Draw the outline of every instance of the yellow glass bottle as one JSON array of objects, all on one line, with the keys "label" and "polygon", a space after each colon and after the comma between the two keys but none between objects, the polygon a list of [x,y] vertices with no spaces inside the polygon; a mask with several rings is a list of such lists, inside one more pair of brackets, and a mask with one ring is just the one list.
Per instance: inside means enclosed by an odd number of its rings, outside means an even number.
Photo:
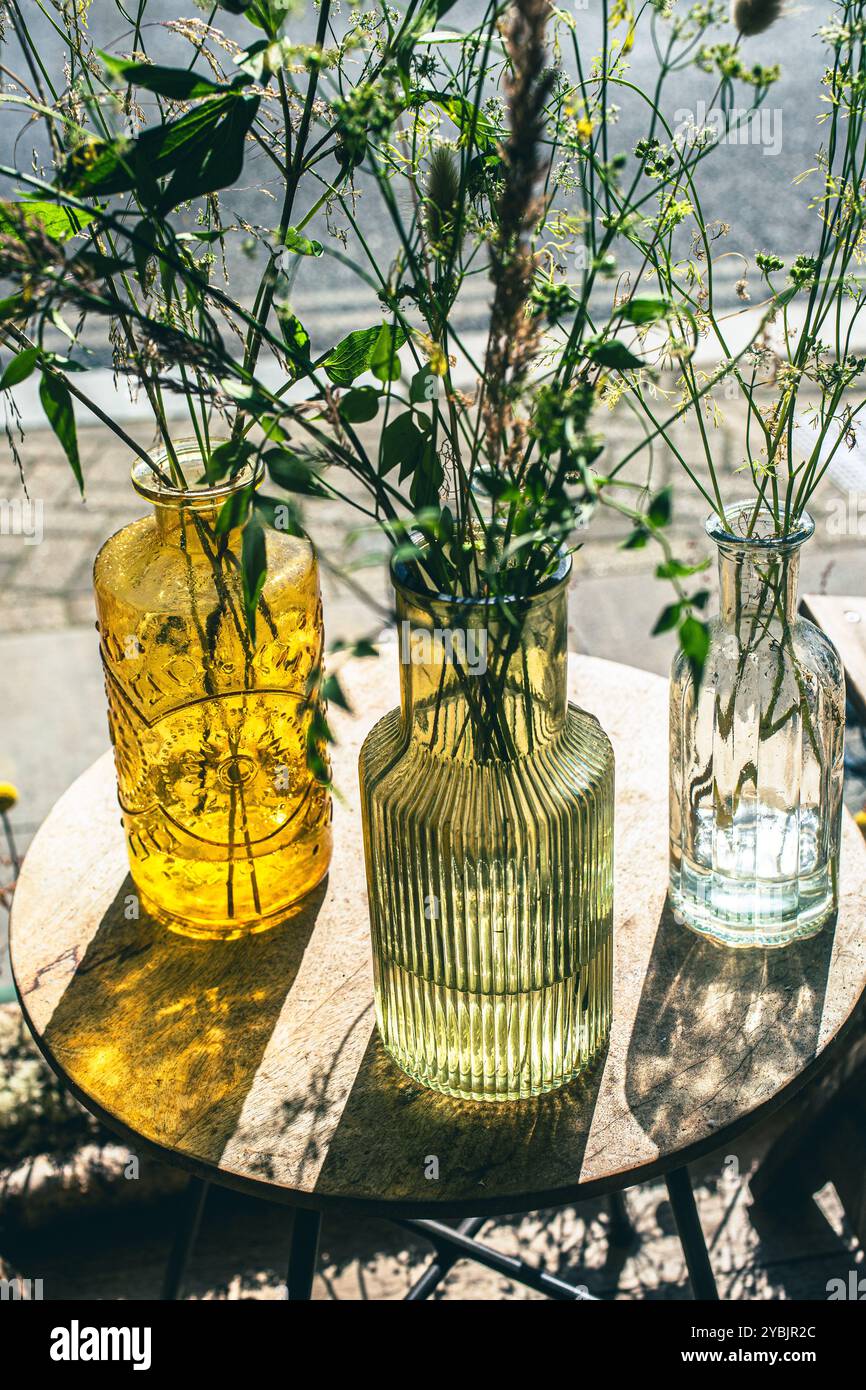
[{"label": "yellow glass bottle", "polygon": [[[94,583],[111,734],[132,877],[145,909],[171,929],[189,936],[226,939],[266,928],[280,920],[326,873],[331,853],[331,809],[328,791],[311,773],[306,760],[310,714],[305,705],[309,680],[322,661],[323,633],[317,562],[309,542],[269,528],[266,533],[268,574],[258,606],[254,640],[244,621],[240,560],[242,531],[237,527],[220,539],[213,528],[228,496],[255,481],[251,469],[220,485],[168,486],[143,460],[132,469],[135,489],[153,505],[153,513],[125,527],[105,543],[94,562]],[[186,481],[202,473],[200,455],[192,444],[175,450]]]},{"label": "yellow glass bottle", "polygon": [[411,564],[394,564],[402,704],[374,726],[361,749],[360,773],[378,1027],[386,1049],[404,1071],[428,1087],[471,1100],[511,1100],[553,1090],[586,1070],[596,1061],[609,1036],[612,1003],[613,751],[596,718],[567,702],[567,584],[571,561],[567,556],[547,584],[521,601],[450,598],[425,592]]}]

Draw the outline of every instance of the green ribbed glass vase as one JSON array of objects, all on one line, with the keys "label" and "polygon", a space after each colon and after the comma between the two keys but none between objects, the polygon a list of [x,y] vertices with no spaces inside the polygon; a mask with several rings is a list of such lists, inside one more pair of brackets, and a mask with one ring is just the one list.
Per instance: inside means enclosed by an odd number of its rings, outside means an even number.
[{"label": "green ribbed glass vase", "polygon": [[388,1054],[416,1081],[451,1095],[474,1100],[511,1100],[553,1090],[588,1068],[607,1041],[611,1017],[612,959],[613,751],[597,720],[567,701],[567,590],[569,557],[540,591],[519,601],[454,599],[422,592],[415,570],[394,566],[402,700],[372,729],[361,750],[360,771],[378,1026]]}]

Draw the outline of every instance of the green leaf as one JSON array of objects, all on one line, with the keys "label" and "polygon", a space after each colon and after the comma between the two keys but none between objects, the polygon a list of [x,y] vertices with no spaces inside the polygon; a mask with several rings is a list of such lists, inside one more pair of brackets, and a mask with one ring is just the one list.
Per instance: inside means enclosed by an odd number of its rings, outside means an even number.
[{"label": "green leaf", "polygon": [[[134,141],[121,136],[109,142],[94,140],[84,142],[70,153],[60,175],[60,186],[81,195],[92,196],[135,191],[144,205],[166,213],[179,203],[234,183],[241,172],[246,136],[257,112],[260,99],[233,91],[198,105],[177,120],[147,128]],[[158,179],[171,176],[167,191],[160,196]]]},{"label": "green leaf", "polygon": [[209,482],[216,483],[230,473],[234,476],[256,452],[256,446],[248,440],[227,440],[214,448],[205,460],[205,472]]},{"label": "green leaf", "polygon": [[414,473],[421,461],[427,441],[426,436],[419,427],[411,410],[398,415],[390,421],[382,432],[380,444],[380,459],[379,474],[382,478],[400,464],[399,478],[401,482],[408,476]]},{"label": "green leaf", "polygon": [[400,329],[393,329],[386,324],[368,329],[354,331],[341,340],[319,363],[333,383],[340,386],[349,386],[360,376],[372,368],[373,354],[378,354],[378,361],[390,361],[406,340],[405,333]]},{"label": "green leaf", "polygon": [[673,490],[671,486],[667,486],[660,491],[651,501],[647,514],[647,519],[651,526],[658,528],[662,528],[668,525],[671,519]]},{"label": "green leaf", "polygon": [[671,302],[660,298],[638,298],[630,301],[622,310],[623,316],[629,321],[637,325],[645,324],[665,318],[670,312],[672,308]]},{"label": "green leaf", "polygon": [[448,95],[431,90],[425,90],[418,94],[421,101],[433,103],[448,116],[458,128],[463,143],[468,143],[471,136],[474,147],[483,152],[495,152],[498,148],[498,133],[496,127],[474,102],[460,95]]},{"label": "green leaf", "polygon": [[656,577],[662,579],[686,578],[706,570],[712,562],[708,559],[693,565],[687,565],[675,559],[671,559],[660,564],[656,569]]},{"label": "green leaf", "polygon": [[231,493],[222,506],[216,521],[215,530],[217,534],[224,535],[233,529],[245,525],[249,512],[254,490],[251,486],[247,486]]},{"label": "green leaf", "polygon": [[227,230],[233,230],[228,228],[218,228],[216,229],[201,229],[182,232],[177,234],[176,239],[180,243],[192,241],[207,243],[212,243],[224,238]]},{"label": "green leaf", "polygon": [[634,529],[623,543],[621,548],[626,550],[641,549],[645,547],[648,541],[650,534],[643,525],[636,525]]},{"label": "green leaf", "polygon": [[322,684],[321,691],[322,699],[329,704],[333,704],[346,711],[351,713],[351,706],[343,691],[337,675],[332,675],[325,678]]},{"label": "green leaf", "polygon": [[20,227],[18,219],[22,217],[26,224],[42,231],[53,240],[65,241],[78,233],[96,217],[96,213],[74,211],[54,202],[38,200],[24,199],[0,202],[0,233],[19,236]]},{"label": "green leaf", "polygon": [[43,365],[50,366],[59,371],[70,372],[83,372],[87,370],[86,365],[62,354],[44,350],[39,350]]},{"label": "green leaf", "polygon": [[375,418],[379,408],[379,393],[376,388],[368,386],[352,389],[341,397],[339,404],[339,411],[343,419],[350,423],[365,423]]},{"label": "green leaf", "polygon": [[362,638],[357,640],[348,647],[350,654],[354,657],[359,659],[364,658],[378,657],[379,653],[379,649],[374,642],[367,638]]},{"label": "green leaf", "polygon": [[36,347],[24,349],[14,356],[5,369],[0,379],[0,390],[6,390],[22,382],[32,374],[39,357],[39,351]]},{"label": "green leaf", "polygon": [[324,247],[320,242],[306,238],[296,227],[289,227],[284,234],[282,245],[287,249],[301,255],[320,257],[324,254]]},{"label": "green leaf", "polygon": [[170,99],[185,100],[225,93],[248,83],[250,79],[243,75],[236,78],[230,87],[184,68],[167,67],[149,63],[126,60],[98,51],[98,55],[111,76],[118,80]]},{"label": "green leaf", "polygon": [[604,342],[596,342],[588,345],[588,354],[592,360],[605,367],[615,370],[623,371],[644,366],[642,359],[633,354],[620,340],[615,339]]},{"label": "green leaf", "polygon": [[439,501],[439,492],[444,480],[444,473],[437,453],[432,444],[427,442],[415,471],[410,486],[410,500],[415,508],[433,507]]},{"label": "green leaf", "polygon": [[377,378],[384,383],[399,380],[401,373],[401,367],[397,354],[399,345],[396,341],[394,332],[390,325],[382,325],[370,359],[370,369]]},{"label": "green leaf", "polygon": [[298,537],[307,537],[298,511],[291,499],[279,499],[256,492],[253,498],[253,506],[256,514],[260,516],[266,525],[282,533]]},{"label": "green leaf", "polygon": [[326,497],[330,496],[330,492],[321,482],[311,464],[304,458],[288,449],[277,447],[266,451],[263,456],[266,467],[273,481],[280,487],[287,491],[309,496]]},{"label": "green leaf", "polygon": [[139,186],[152,195],[157,179],[171,173],[187,155],[191,147],[205,144],[222,117],[237,100],[233,95],[201,104],[175,121],[148,127],[134,140],[121,136],[107,142],[95,139],[84,141],[71,151],[61,172],[59,185],[76,193],[89,195],[127,192]]},{"label": "green leaf", "polygon": [[427,404],[437,399],[441,391],[441,378],[431,370],[429,366],[424,366],[412,378],[410,385],[410,401],[414,404]]},{"label": "green leaf", "polygon": [[296,378],[312,369],[309,334],[298,317],[284,306],[277,304],[275,308],[281,332]]},{"label": "green leaf", "polygon": [[158,230],[154,221],[145,219],[137,223],[130,238],[136,270],[140,280],[145,280],[148,262],[156,254]]},{"label": "green leaf", "polygon": [[[437,29],[423,35],[416,40],[416,45],[423,45],[458,44],[462,46],[469,44],[477,46],[478,38],[476,33],[468,33],[463,31],[444,29]],[[501,49],[504,45],[504,39],[500,36],[492,36],[490,45]]]},{"label": "green leaf", "polygon": [[237,55],[235,61],[240,69],[246,73],[257,83],[266,84],[273,74],[272,58],[279,58],[280,51],[279,44],[267,38],[255,42]]},{"label": "green leaf", "polygon": [[86,267],[95,276],[101,278],[107,278],[132,268],[133,261],[124,257],[113,255],[107,255],[89,247],[78,252],[73,258],[74,263],[79,266]]},{"label": "green leaf", "polygon": [[679,629],[680,646],[688,659],[695,686],[700,685],[710,645],[710,632],[709,625],[689,615],[681,623]]},{"label": "green leaf", "polygon": [[45,372],[42,376],[40,387],[40,399],[49,422],[63,448],[79,487],[80,493],[84,496],[84,483],[78,448],[77,434],[71,395],[67,385],[61,376]]},{"label": "green leaf", "polygon": [[243,97],[231,100],[226,115],[219,121],[209,138],[188,148],[184,157],[178,164],[165,193],[159,204],[159,211],[164,214],[183,202],[230,186],[236,182],[243,169],[247,135],[255,119],[260,103],[260,97]]},{"label": "green leaf", "polygon": [[247,522],[243,530],[241,562],[244,610],[248,627],[253,638],[255,638],[256,622],[256,612],[267,574],[267,565],[265,533],[255,514]]},{"label": "green leaf", "polygon": [[333,734],[327,722],[321,704],[312,709],[306,739],[306,759],[307,767],[321,784],[327,786],[331,785],[330,769],[320,750],[320,745],[334,742]]},{"label": "green leaf", "polygon": [[248,382],[241,381],[235,378],[228,377],[221,379],[220,384],[222,391],[243,406],[248,413],[255,414],[263,414],[273,408],[270,399],[254,381]]},{"label": "green leaf", "polygon": [[659,617],[652,631],[653,636],[658,635],[671,630],[679,624],[682,608],[682,603],[675,603],[665,607]]},{"label": "green leaf", "polygon": [[423,559],[424,553],[423,548],[408,541],[396,546],[393,552],[393,559],[398,562],[411,562]]}]

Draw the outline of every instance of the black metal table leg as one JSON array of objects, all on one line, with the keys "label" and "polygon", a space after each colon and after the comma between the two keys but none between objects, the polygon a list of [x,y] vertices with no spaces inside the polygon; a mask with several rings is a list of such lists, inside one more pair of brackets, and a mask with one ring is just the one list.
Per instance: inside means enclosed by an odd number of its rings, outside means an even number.
[{"label": "black metal table leg", "polygon": [[694,1298],[698,1300],[718,1300],[718,1293],[699,1219],[688,1170],[684,1167],[671,1171],[666,1177],[666,1184],[677,1229],[685,1257]]},{"label": "black metal table leg", "polygon": [[624,1193],[620,1191],[609,1194],[607,1201],[610,1219],[610,1244],[616,1248],[623,1250],[627,1250],[638,1243],[638,1238],[630,1217]]},{"label": "black metal table leg", "polygon": [[187,1264],[199,1230],[209,1185],[206,1181],[195,1177],[190,1177],[184,1197],[181,1217],[165,1269],[160,1297],[162,1301],[173,1301],[178,1299]]},{"label": "black metal table leg", "polygon": [[318,1212],[304,1208],[295,1208],[294,1213],[287,1282],[287,1297],[289,1301],[310,1301],[312,1294],[312,1289],[317,1259],[321,1222],[321,1217]]},{"label": "black metal table leg", "polygon": [[[406,1295],[404,1301],[417,1301],[427,1299],[461,1257],[461,1252],[457,1249],[438,1246],[436,1255]],[[474,1237],[485,1223],[485,1218],[470,1218],[461,1222],[457,1229],[461,1235]]]},{"label": "black metal table leg", "polygon": [[442,1248],[455,1251],[455,1258],[468,1258],[524,1286],[545,1294],[553,1299],[568,1301],[598,1301],[580,1287],[574,1286],[518,1258],[506,1255],[476,1240],[461,1230],[449,1227],[438,1221],[391,1218],[394,1224],[430,1240],[441,1257]]}]

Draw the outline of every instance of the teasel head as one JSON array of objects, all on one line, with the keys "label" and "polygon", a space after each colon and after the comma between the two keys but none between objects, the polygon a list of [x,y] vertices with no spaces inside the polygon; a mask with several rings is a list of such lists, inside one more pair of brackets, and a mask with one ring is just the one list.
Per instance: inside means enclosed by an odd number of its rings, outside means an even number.
[{"label": "teasel head", "polygon": [[731,0],[731,20],[740,35],[744,37],[751,37],[765,31],[779,18],[783,10],[783,0]]},{"label": "teasel head", "polygon": [[502,185],[495,209],[496,231],[489,243],[490,275],[494,290],[485,372],[484,422],[489,465],[496,468],[504,459],[513,472],[524,446],[526,423],[519,418],[518,403],[540,343],[540,326],[528,309],[537,262],[532,240],[545,207],[540,192],[547,161],[541,143],[545,128],[546,107],[556,76],[547,65],[547,28],[552,12],[549,0],[515,0],[504,33],[510,69],[507,85],[508,134],[500,149]]},{"label": "teasel head", "polygon": [[458,164],[452,151],[446,146],[438,146],[431,155],[425,189],[425,206],[424,215],[425,227],[430,244],[435,249],[445,248],[452,238],[459,209],[460,193],[460,176]]}]

